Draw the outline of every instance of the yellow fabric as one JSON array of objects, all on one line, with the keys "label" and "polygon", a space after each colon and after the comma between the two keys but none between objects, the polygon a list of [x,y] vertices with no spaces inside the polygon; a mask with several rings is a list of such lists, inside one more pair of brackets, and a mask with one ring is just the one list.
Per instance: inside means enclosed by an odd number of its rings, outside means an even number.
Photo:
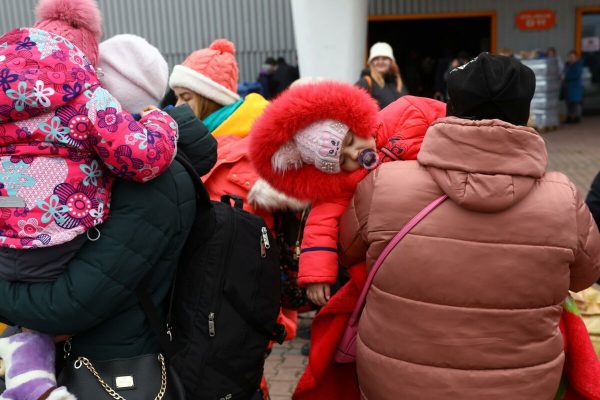
[{"label": "yellow fabric", "polygon": [[247,95],[241,106],[218,127],[212,132],[213,136],[232,135],[243,137],[247,136],[255,120],[262,114],[264,110],[270,103],[260,95],[252,92],[251,94]]},{"label": "yellow fabric", "polygon": [[576,302],[588,331],[596,353],[600,358],[600,291],[598,286],[595,285],[580,292],[574,294],[573,296]]},{"label": "yellow fabric", "polygon": [[0,335],[2,335],[8,326],[9,325],[3,324],[5,323],[0,323]]}]

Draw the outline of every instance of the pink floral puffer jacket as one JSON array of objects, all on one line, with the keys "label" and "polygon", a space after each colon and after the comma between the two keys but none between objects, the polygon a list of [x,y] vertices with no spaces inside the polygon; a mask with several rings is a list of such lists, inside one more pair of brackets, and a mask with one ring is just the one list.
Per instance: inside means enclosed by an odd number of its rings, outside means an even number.
[{"label": "pink floral puffer jacket", "polygon": [[108,171],[121,178],[143,182],[155,178],[170,165],[175,154],[177,137],[177,125],[167,114],[157,110],[146,115],[138,122],[102,87],[94,69],[82,52],[65,38],[39,29],[23,28],[11,31],[0,38],[0,246],[18,248],[54,246],[68,241],[105,220],[109,211],[110,190],[113,178]]}]

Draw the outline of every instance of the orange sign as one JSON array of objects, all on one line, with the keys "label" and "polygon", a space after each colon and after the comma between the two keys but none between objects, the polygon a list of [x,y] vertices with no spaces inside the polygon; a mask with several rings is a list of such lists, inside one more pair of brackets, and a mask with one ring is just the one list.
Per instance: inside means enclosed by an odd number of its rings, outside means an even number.
[{"label": "orange sign", "polygon": [[516,15],[516,24],[519,29],[524,30],[543,30],[548,29],[554,26],[556,22],[556,14],[553,10],[545,9],[541,9],[537,10],[526,10],[522,11]]}]

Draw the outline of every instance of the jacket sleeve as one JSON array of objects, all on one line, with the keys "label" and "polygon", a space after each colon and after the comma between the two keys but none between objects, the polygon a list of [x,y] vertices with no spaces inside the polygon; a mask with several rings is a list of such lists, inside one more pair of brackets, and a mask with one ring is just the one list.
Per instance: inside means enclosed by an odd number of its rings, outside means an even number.
[{"label": "jacket sleeve", "polygon": [[105,89],[98,87],[93,92],[87,104],[88,110],[88,117],[94,126],[92,143],[97,153],[111,172],[123,179],[144,182],[155,178],[170,166],[175,154],[178,133],[177,124],[169,115],[162,111],[156,110],[146,114],[138,123],[129,112],[122,110],[117,100]]},{"label": "jacket sleeve", "polygon": [[328,283],[332,284],[336,281],[338,272],[338,245],[339,223],[340,218],[346,209],[349,202],[349,198],[341,198],[336,201],[325,202],[314,204],[307,219],[303,235],[299,264],[298,283],[303,286],[312,283]]},{"label": "jacket sleeve", "polygon": [[[83,332],[104,321],[119,310],[138,305],[132,291],[162,255],[174,246],[170,241],[182,229],[179,219],[180,205],[174,201],[149,201],[148,198],[169,198],[169,190],[174,198],[181,195],[174,183],[165,185],[165,181],[175,181],[171,176],[172,171],[168,170],[160,177],[142,186],[138,183],[118,181],[114,185],[111,218],[100,227],[101,235],[97,241],[87,243],[69,264],[67,270],[54,282],[34,283],[23,283],[0,280],[0,315],[13,323],[50,334],[75,334]],[[158,184],[163,185],[161,190],[156,189]]]},{"label": "jacket sleeve", "polygon": [[577,292],[587,288],[597,281],[600,276],[600,236],[597,226],[593,220],[588,208],[582,200],[573,184],[570,184],[575,196],[576,214],[576,218],[578,233],[578,237],[577,248],[575,254],[575,259],[570,269],[570,290]]},{"label": "jacket sleeve", "polygon": [[369,245],[367,237],[367,231],[368,217],[370,212],[373,192],[377,174],[377,169],[372,172],[358,185],[355,193],[347,209],[340,219],[340,233],[341,261],[342,265],[349,267],[366,260],[366,256]]},{"label": "jacket sleeve", "polygon": [[598,173],[595,178],[591,186],[591,188],[587,196],[586,201],[587,206],[588,206],[597,225],[600,227],[600,173]]},{"label": "jacket sleeve", "polygon": [[446,104],[440,101],[412,96],[404,96],[381,111],[379,115],[382,125],[377,134],[377,146],[380,150],[383,162],[399,160],[415,160],[421,147],[425,135],[430,125],[436,120],[445,116],[446,112]]},{"label": "jacket sleeve", "polygon": [[209,132],[207,127],[196,117],[189,105],[185,104],[167,110],[167,113],[177,122],[179,133],[178,148],[188,157],[200,176],[204,175],[210,171],[216,162],[217,156],[217,141]]}]

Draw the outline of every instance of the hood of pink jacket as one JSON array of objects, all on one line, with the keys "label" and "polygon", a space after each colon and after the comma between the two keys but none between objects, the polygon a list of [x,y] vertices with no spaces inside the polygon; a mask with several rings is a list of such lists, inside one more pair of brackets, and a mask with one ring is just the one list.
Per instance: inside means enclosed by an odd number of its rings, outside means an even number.
[{"label": "hood of pink jacket", "polygon": [[53,33],[33,28],[20,28],[9,32],[0,37],[0,123],[22,121],[53,110],[67,104],[90,88],[99,84],[96,72],[84,54],[76,46],[66,39]]},{"label": "hood of pink jacket", "polygon": [[509,208],[524,198],[543,175],[547,165],[547,153],[543,140],[534,129],[522,126],[516,126],[500,120],[482,120],[476,121],[449,117],[438,120],[429,128],[422,145],[418,158],[419,163],[426,167],[435,181],[454,202],[464,208],[480,212],[496,212]]}]

